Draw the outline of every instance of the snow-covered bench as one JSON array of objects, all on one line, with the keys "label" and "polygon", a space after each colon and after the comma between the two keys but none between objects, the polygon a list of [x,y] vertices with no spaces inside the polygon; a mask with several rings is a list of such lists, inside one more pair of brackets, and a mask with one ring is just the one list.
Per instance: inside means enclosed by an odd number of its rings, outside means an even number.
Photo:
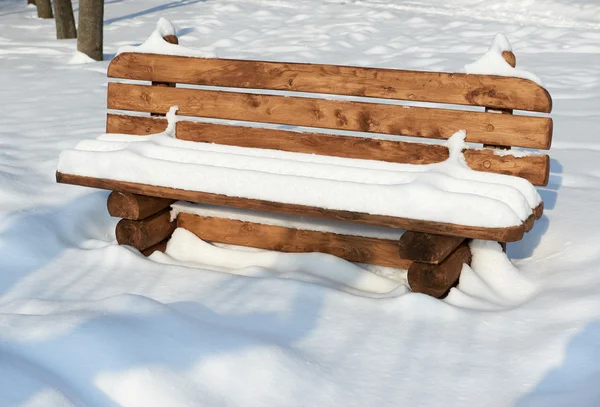
[{"label": "snow-covered bench", "polygon": [[[545,89],[529,79],[501,76],[410,71],[325,65],[234,60],[145,53],[121,53],[111,62],[107,76],[129,81],[108,83],[108,109],[149,113],[154,117],[108,112],[106,135],[61,153],[57,175],[58,182],[112,190],[107,203],[110,214],[122,218],[116,229],[117,242],[134,246],[147,255],[163,248],[177,226],[188,229],[204,240],[292,252],[316,251],[333,254],[355,262],[407,268],[411,289],[441,297],[457,280],[463,264],[471,262],[467,239],[485,239],[504,243],[520,240],[542,214],[543,204],[533,185],[547,185],[549,170],[548,155],[506,151],[512,147],[548,150],[551,144],[552,120],[546,115],[514,115],[513,110],[550,113],[552,100]],[[408,142],[396,135],[449,141],[447,145]],[[231,120],[237,123],[181,120],[181,116]],[[193,208],[179,203],[172,214],[169,206],[179,200],[205,204]],[[504,49],[504,58],[514,66],[514,53]],[[397,100],[420,102],[418,107],[397,104]],[[399,242],[385,230],[401,230]],[[314,128],[303,132],[285,126]],[[176,36],[166,37],[167,42],[176,43]],[[466,146],[465,141],[487,147]],[[347,131],[333,134],[325,129]],[[223,207],[242,209],[240,213]],[[175,122],[175,104],[179,121]]]}]

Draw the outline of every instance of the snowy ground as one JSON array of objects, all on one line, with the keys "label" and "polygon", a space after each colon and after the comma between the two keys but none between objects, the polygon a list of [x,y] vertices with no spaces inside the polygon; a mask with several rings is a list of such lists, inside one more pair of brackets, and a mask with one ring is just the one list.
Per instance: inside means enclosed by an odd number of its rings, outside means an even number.
[{"label": "snowy ground", "polygon": [[[105,52],[108,61],[120,46],[142,43],[162,15],[177,25],[182,45],[213,50],[221,57],[294,61],[456,71],[482,54],[498,31],[506,34],[515,48],[517,66],[539,75],[554,98],[554,137],[550,185],[539,190],[546,206],[545,215],[523,241],[508,246],[515,269],[492,247],[478,247],[488,261],[476,261],[447,300],[441,301],[398,289],[383,298],[329,286],[253,273],[258,278],[159,263],[114,243],[114,221],[105,213],[106,192],[54,184],[58,152],[104,131],[107,62],[71,65],[75,41],[55,41],[53,21],[40,21],[23,0],[0,1],[0,379],[0,406],[25,406],[356,405],[600,406],[600,269],[600,218],[597,209],[600,204],[600,142],[594,138],[600,122],[600,7],[595,0],[420,1],[348,0],[106,0]],[[328,272],[330,261],[313,261],[314,273]]]}]

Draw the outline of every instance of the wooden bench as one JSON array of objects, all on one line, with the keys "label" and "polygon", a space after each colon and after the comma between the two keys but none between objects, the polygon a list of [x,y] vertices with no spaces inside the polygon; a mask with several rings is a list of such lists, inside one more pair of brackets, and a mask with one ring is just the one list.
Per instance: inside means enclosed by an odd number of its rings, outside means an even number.
[{"label": "wooden bench", "polygon": [[[309,64],[198,58],[148,54],[125,53],[116,57],[109,66],[108,77],[147,82],[138,84],[110,82],[108,86],[108,109],[149,113],[150,117],[108,112],[106,132],[143,136],[164,131],[168,123],[163,117],[172,105],[179,105],[179,115],[316,128],[314,133],[277,129],[192,121],[178,121],[175,136],[182,140],[411,164],[426,164],[444,161],[449,155],[447,147],[439,144],[426,144],[354,135],[337,135],[318,133],[320,128],[444,140],[460,129],[466,130],[466,142],[483,144],[486,148],[469,148],[464,151],[466,162],[474,170],[522,177],[539,186],[547,185],[549,173],[549,156],[540,154],[521,156],[496,154],[494,150],[515,147],[548,150],[551,144],[552,120],[547,114],[515,115],[514,110],[544,113],[551,112],[551,98],[546,90],[533,82],[521,78]],[[204,240],[290,252],[325,252],[353,261],[408,269],[408,278],[411,290],[441,297],[457,282],[463,264],[471,262],[467,239],[486,239],[504,243],[520,240],[542,214],[542,205],[533,210],[530,218],[518,226],[506,228],[486,228],[312,207],[74,175],[57,172],[58,182],[112,190],[108,200],[109,214],[122,219],[116,227],[117,242],[135,247],[147,255],[163,248],[177,226],[190,230]],[[174,222],[170,220],[169,206],[177,200],[388,227],[407,230],[398,241],[309,230],[296,230],[280,226],[182,213]],[[299,92],[421,102],[423,106],[407,108],[398,104],[338,100],[303,94]],[[221,89],[181,88],[174,84],[211,86]],[[272,94],[240,93],[240,89],[263,89]],[[503,54],[514,67],[514,53]],[[176,37],[170,36],[165,40],[176,44]],[[285,96],[272,91],[288,91]]]}]

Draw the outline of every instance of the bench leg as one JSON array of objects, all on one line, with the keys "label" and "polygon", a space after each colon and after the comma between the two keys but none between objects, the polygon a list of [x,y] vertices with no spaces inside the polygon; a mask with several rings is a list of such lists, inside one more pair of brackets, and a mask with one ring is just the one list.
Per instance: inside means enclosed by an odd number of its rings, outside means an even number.
[{"label": "bench leg", "polygon": [[145,250],[141,251],[142,254],[147,257],[149,256],[156,251],[165,252],[166,248],[169,238],[166,239],[152,246]]},{"label": "bench leg", "polygon": [[466,239],[462,237],[440,235],[410,231],[406,231],[401,237],[399,241],[399,253],[401,258],[424,263],[439,264],[459,246]]},{"label": "bench leg", "polygon": [[176,227],[176,221],[171,221],[170,206],[174,200],[113,191],[109,196],[107,203],[108,210],[111,216],[122,218],[116,226],[116,236],[119,244],[133,246],[147,256],[158,250],[164,251],[168,240],[171,236]]},{"label": "bench leg", "polygon": [[450,289],[457,282],[464,264],[470,264],[471,260],[471,253],[467,241],[463,241],[458,247],[441,262],[438,264],[415,262],[408,268],[408,282],[412,291],[426,294],[438,298],[444,297]]},{"label": "bench leg", "polygon": [[176,228],[176,222],[171,220],[170,210],[167,208],[145,219],[138,221],[123,219],[116,225],[116,235],[118,243],[122,245],[129,245],[134,247],[141,251],[143,251],[157,244],[170,237]]},{"label": "bench leg", "polygon": [[125,219],[136,220],[142,220],[170,206],[176,200],[170,199],[146,196],[136,194],[113,191],[108,197],[107,208],[111,216]]}]

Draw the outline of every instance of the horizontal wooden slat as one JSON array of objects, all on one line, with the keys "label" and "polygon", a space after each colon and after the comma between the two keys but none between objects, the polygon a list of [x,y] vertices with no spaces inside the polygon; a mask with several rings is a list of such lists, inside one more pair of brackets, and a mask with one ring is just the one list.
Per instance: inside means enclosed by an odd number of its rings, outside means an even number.
[{"label": "horizontal wooden slat", "polygon": [[[262,148],[304,153],[414,164],[429,164],[443,161],[448,158],[448,150],[446,146],[349,136],[341,136],[313,133],[302,133],[290,131],[218,124],[182,121],[177,123],[177,138],[184,140],[232,145],[245,147]],[[467,164],[474,170],[517,176],[527,179],[533,184],[543,186],[547,185],[549,174],[549,157],[545,155],[536,155],[521,157],[495,155],[493,150],[469,149],[464,151]],[[107,132],[143,135],[164,131],[168,121],[144,117],[109,114],[107,120]]]},{"label": "horizontal wooden slat", "polygon": [[488,144],[548,149],[551,143],[552,119],[544,117],[510,116],[490,113],[366,103],[319,99],[263,95],[203,90],[109,83],[108,90],[108,108],[155,113],[166,113],[172,105],[179,106],[178,114],[183,115],[288,125],[400,135],[438,139],[447,139],[459,130],[467,130],[467,141]]},{"label": "horizontal wooden slat", "polygon": [[166,119],[158,117],[136,116],[111,114],[109,113],[106,120],[106,133],[112,133],[136,135],[148,135],[162,132],[166,130],[168,123]]},{"label": "horizontal wooden slat", "polygon": [[202,240],[293,253],[318,252],[331,254],[349,261],[406,269],[411,265],[412,261],[401,258],[398,252],[398,244],[396,240],[381,239],[324,232],[294,229],[280,226],[268,225],[244,221],[180,213],[177,219],[177,226],[189,230]]},{"label": "horizontal wooden slat", "polygon": [[329,219],[416,231],[420,232],[496,241],[519,241],[525,232],[525,224],[506,228],[488,228],[427,221],[339,210],[335,210],[299,205],[227,196],[203,192],[191,191],[144,184],[87,177],[57,172],[56,176],[57,182],[150,196],[232,207],[285,214]]},{"label": "horizontal wooden slat", "polygon": [[539,186],[546,186],[549,180],[550,162],[550,157],[547,155],[533,155],[518,157],[511,155],[497,155],[493,150],[485,149],[481,150],[477,149],[468,149],[464,151],[465,161],[474,170],[516,176],[526,179],[534,185]]},{"label": "horizontal wooden slat", "polygon": [[108,69],[108,77],[226,87],[264,89],[358,96],[431,102],[548,112],[553,108],[551,98],[546,90],[533,82],[525,79],[484,75],[471,75],[456,73],[444,73],[312,64],[195,58],[175,56],[129,53],[124,53],[113,59]]}]

